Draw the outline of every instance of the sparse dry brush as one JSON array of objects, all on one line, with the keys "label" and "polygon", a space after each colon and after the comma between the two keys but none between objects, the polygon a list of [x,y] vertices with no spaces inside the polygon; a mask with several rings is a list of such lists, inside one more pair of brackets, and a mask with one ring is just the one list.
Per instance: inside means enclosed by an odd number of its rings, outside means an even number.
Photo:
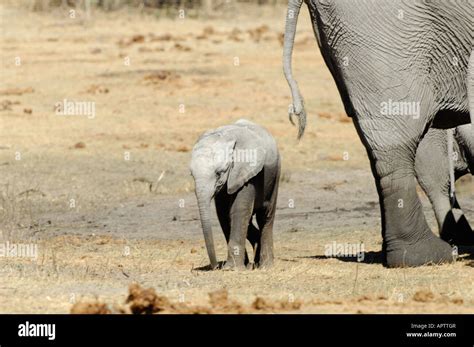
[{"label": "sparse dry brush", "polygon": [[[201,9],[203,14],[209,14],[221,10],[226,3],[226,0],[34,0],[27,5],[31,10],[38,11],[46,11],[56,7],[86,8],[95,7],[108,11],[116,10],[124,7],[137,8],[146,8],[165,9],[174,8]],[[273,5],[286,4],[287,0],[238,0],[233,2],[268,6]],[[5,0],[14,3],[17,1]]]}]

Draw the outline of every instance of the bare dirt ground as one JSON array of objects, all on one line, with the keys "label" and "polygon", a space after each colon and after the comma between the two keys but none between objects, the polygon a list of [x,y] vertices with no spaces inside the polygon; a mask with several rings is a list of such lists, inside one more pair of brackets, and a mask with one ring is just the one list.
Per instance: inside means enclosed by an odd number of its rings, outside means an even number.
[{"label": "bare dirt ground", "polygon": [[[68,313],[74,303],[94,300],[112,305],[124,305],[129,285],[135,282],[183,305],[208,305],[208,294],[225,288],[232,299],[259,312],[332,313],[375,313],[474,312],[474,258],[463,255],[455,264],[408,269],[386,269],[381,263],[381,242],[378,200],[366,155],[350,119],[346,117],[335,86],[317,48],[305,10],[301,16],[295,49],[295,72],[306,100],[310,122],[303,140],[296,142],[296,130],[286,120],[290,94],[282,73],[281,60],[285,8],[247,8],[234,14],[207,20],[188,18],[182,20],[162,18],[133,11],[95,12],[88,22],[80,12],[72,19],[66,10],[34,14],[21,8],[1,6],[0,159],[0,226],[4,241],[38,244],[38,257],[33,260],[15,257],[0,257],[0,313]],[[235,272],[206,271],[207,260],[188,166],[190,151],[200,132],[235,121],[244,117],[266,126],[278,140],[283,159],[283,172],[275,230],[276,263],[272,269]],[[334,243],[364,243],[366,254],[362,263],[353,258],[325,258],[325,246]],[[64,100],[95,102],[96,117],[56,115],[55,104]],[[474,182],[469,176],[458,183],[459,199],[468,217],[474,218]],[[214,228],[219,259],[225,260],[225,242],[214,217]],[[421,194],[429,223],[436,232],[436,224],[428,200]],[[299,305],[261,305],[261,301],[295,303]]]}]

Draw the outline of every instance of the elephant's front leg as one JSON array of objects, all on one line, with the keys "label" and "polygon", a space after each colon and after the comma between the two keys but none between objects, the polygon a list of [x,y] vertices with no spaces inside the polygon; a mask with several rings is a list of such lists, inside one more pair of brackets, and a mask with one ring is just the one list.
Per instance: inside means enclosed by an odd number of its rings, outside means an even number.
[{"label": "elephant's front leg", "polygon": [[[231,228],[230,211],[234,196],[229,196],[225,190],[221,190],[215,197],[215,202],[216,210],[219,222],[223,231],[227,244],[229,244]],[[249,240],[254,248],[254,246],[249,236],[254,235],[259,231],[254,227],[255,231],[250,229],[249,225],[248,236]],[[247,251],[245,251],[245,264],[247,267],[250,263]],[[253,227],[251,223],[249,224]]]},{"label": "elephant's front leg", "polygon": [[379,125],[375,130],[373,122],[363,123],[357,122],[359,133],[365,141],[368,150],[379,195],[382,215],[382,230],[387,267],[419,266],[424,264],[448,262],[453,260],[451,246],[432,233],[426,221],[422,210],[422,206],[416,191],[416,184],[414,172],[415,149],[418,144],[416,140],[417,134],[410,129],[412,138],[405,137],[411,134],[395,127],[390,128],[395,122],[390,120]]},{"label": "elephant's front leg", "polygon": [[255,196],[255,187],[251,184],[246,184],[238,191],[230,209],[231,230],[228,245],[228,257],[223,269],[245,269],[245,264],[246,253],[245,244],[246,238],[249,225],[253,212]]}]

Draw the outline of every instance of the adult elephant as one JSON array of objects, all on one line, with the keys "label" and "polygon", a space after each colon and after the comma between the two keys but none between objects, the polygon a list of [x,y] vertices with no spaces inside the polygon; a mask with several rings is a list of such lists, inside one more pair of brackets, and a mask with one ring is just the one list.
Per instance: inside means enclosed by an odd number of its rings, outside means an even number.
[{"label": "adult elephant", "polygon": [[[472,1],[414,0],[305,0],[308,6],[316,38],[324,59],[336,83],[348,116],[352,117],[358,133],[367,150],[379,196],[382,219],[383,248],[388,267],[412,266],[453,261],[452,250],[449,244],[432,233],[424,217],[416,188],[414,169],[415,154],[419,143],[430,127],[450,128],[469,123],[468,75],[473,76],[472,68],[468,68],[468,62],[473,48]],[[289,117],[297,116],[299,123],[298,137],[303,136],[306,120],[303,100],[291,72],[291,58],[298,16],[303,0],[289,0],[289,5],[284,44],[284,71],[292,92],[293,102]]]}]

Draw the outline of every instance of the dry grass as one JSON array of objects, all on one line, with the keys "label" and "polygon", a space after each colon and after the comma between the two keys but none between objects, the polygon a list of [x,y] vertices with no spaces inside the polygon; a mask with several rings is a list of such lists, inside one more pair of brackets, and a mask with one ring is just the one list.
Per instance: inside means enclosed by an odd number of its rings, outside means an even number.
[{"label": "dry grass", "polygon": [[[207,264],[204,247],[200,241],[125,241],[102,236],[92,237],[79,237],[67,236],[50,239],[39,245],[40,253],[37,263],[5,259],[0,260],[2,275],[9,275],[1,290],[0,305],[2,312],[68,312],[74,303],[105,302],[111,307],[123,307],[126,299],[126,291],[130,283],[136,282],[145,287],[153,287],[158,294],[166,297],[172,302],[194,306],[209,307],[209,293],[225,288],[229,293],[229,297],[246,307],[272,302],[302,303],[289,311],[318,313],[335,312],[351,313],[420,312],[439,312],[466,313],[474,310],[474,300],[471,280],[474,273],[471,259],[462,259],[453,265],[431,266],[415,269],[392,270],[382,267],[378,262],[368,263],[347,262],[342,259],[325,259],[322,245],[330,235],[317,236],[303,239],[295,238],[291,233],[279,236],[276,246],[277,258],[274,269],[235,272],[209,271],[200,268]],[[378,251],[379,245],[366,243],[367,252]],[[219,246],[218,253],[222,259],[226,249]],[[368,240],[374,236],[364,235]]]}]

